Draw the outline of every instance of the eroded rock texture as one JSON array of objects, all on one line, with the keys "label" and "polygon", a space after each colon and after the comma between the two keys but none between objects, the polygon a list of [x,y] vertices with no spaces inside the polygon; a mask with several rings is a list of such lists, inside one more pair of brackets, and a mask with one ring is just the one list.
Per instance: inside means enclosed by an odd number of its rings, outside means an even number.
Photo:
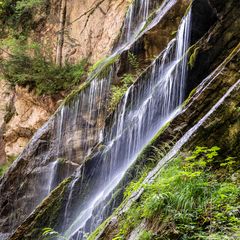
[{"label": "eroded rock texture", "polygon": [[[94,63],[109,54],[119,33],[122,26],[127,7],[129,3],[127,1],[99,0],[84,1],[70,0],[60,0],[62,1],[51,0],[45,8],[35,10],[32,21],[33,29],[30,34],[29,41],[38,42],[42,47],[42,51],[49,56],[58,64],[64,64],[65,62],[76,63],[84,58],[90,63]],[[33,135],[49,118],[59,106],[58,101],[64,97],[60,94],[53,97],[37,97],[34,92],[29,93],[27,89],[19,88],[14,89],[9,87],[5,81],[1,79],[0,98],[0,125],[2,134],[0,135],[1,143],[1,162],[5,163],[8,158],[10,162],[19,155],[26,146]]]},{"label": "eroded rock texture", "polygon": [[[73,179],[66,180],[42,202],[43,198],[51,191],[42,187],[47,186],[56,187],[62,180],[68,176],[82,163],[80,155],[86,155],[81,149],[77,136],[88,122],[87,111],[80,116],[76,113],[70,116],[84,120],[77,127],[73,124],[63,133],[64,141],[59,150],[57,130],[59,130],[59,120],[64,121],[59,111],[39,132],[0,182],[0,194],[4,197],[0,199],[1,216],[0,223],[3,232],[14,232],[10,239],[36,239],[40,238],[42,227],[46,226],[61,231],[62,221],[70,192]],[[138,170],[148,164],[148,160],[153,154],[152,147],[161,148],[163,157],[172,148],[175,143],[209,111],[226,92],[233,85],[239,80],[239,65],[240,37],[239,18],[240,4],[238,0],[220,1],[195,0],[193,4],[192,34],[191,41],[192,45],[188,52],[189,70],[187,82],[187,92],[189,93],[205,79],[203,83],[191,93],[191,97],[186,100],[181,113],[162,130],[138,158],[135,165],[130,169],[114,194],[115,199],[110,199],[109,204],[117,207],[123,199],[123,189],[133,179],[139,179]],[[55,57],[60,61],[67,59],[72,62],[76,61],[79,55],[97,59],[101,56],[105,55],[113,44],[113,38],[120,29],[123,10],[126,6],[126,2],[110,1],[78,2],[63,1],[56,3],[56,8],[50,11],[53,16],[55,11],[62,14],[62,28],[64,35],[58,34],[53,42],[58,42],[54,49],[58,49]],[[231,95],[201,127],[191,139],[193,145],[207,142],[211,145],[217,144],[225,149],[239,149],[239,115],[237,111],[239,105],[238,86]],[[185,12],[188,3],[182,0],[177,3],[179,8],[173,8],[163,21],[148,32],[131,49],[146,65],[150,63],[152,58],[161,51],[172,38],[171,33],[176,31],[176,26]],[[118,216],[114,215],[109,224],[99,235],[99,239],[111,239],[118,228]],[[120,76],[129,70],[126,62],[127,56],[123,53],[120,58],[119,72]],[[86,162],[86,174],[91,175],[91,170],[97,163],[91,155]],[[58,179],[50,179],[50,171],[54,166],[55,159],[57,163]],[[46,37],[52,36],[57,28],[47,22]],[[80,7],[81,3],[87,10],[80,13],[79,18],[85,21],[78,21],[78,13],[75,8],[75,4]],[[76,185],[75,200],[73,204],[77,204],[78,196],[82,182],[78,181]],[[116,25],[113,30],[104,24],[110,23],[112,19],[117,19]],[[59,151],[67,152],[69,148],[69,153],[65,159],[59,159]],[[26,121],[29,125],[34,109],[30,108]],[[17,117],[12,119],[9,123],[17,127],[19,133],[22,126],[18,126],[14,121]],[[102,125],[105,119],[98,119],[91,126],[96,127],[98,120]],[[45,116],[44,109],[38,111],[41,119]],[[96,153],[101,155],[101,145],[96,147]],[[141,87],[141,81],[136,81],[135,88]],[[36,125],[40,121],[37,117],[32,120]],[[224,142],[219,142],[220,136],[224,136]],[[43,195],[42,197],[36,196],[40,191]],[[72,177],[79,177],[77,171]],[[66,109],[71,113],[71,105]],[[17,104],[13,104],[22,113]],[[164,36],[157,36],[162,32]],[[87,36],[85,32],[92,33]],[[85,183],[90,184],[85,178]],[[102,19],[99,23],[96,19]],[[33,209],[36,211],[30,214]],[[15,221],[12,226],[13,218]],[[96,143],[93,141],[92,146]]]}]

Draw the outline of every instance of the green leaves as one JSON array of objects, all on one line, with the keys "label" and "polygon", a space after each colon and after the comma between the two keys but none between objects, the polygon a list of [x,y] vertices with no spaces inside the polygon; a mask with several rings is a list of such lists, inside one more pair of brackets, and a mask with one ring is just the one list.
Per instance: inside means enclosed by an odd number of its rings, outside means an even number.
[{"label": "green leaves", "polygon": [[84,80],[83,78],[86,73],[87,62],[83,60],[78,63],[73,65],[67,63],[65,66],[61,67],[52,62],[48,57],[41,53],[40,46],[34,43],[30,45],[25,43],[26,39],[22,38],[17,40],[15,39],[10,39],[7,41],[5,41],[6,46],[11,50],[11,54],[8,59],[3,59],[0,63],[0,69],[3,74],[3,78],[8,81],[14,86],[17,85],[26,87],[27,85],[31,91],[33,88],[38,95],[49,95],[57,93],[64,90],[71,90],[75,86],[80,84]]},{"label": "green leaves", "polygon": [[58,238],[56,239],[60,239],[67,240],[67,238],[66,238],[58,233],[58,232],[55,231],[51,228],[43,228],[42,237],[43,235],[43,240],[48,240]]},{"label": "green leaves", "polygon": [[124,74],[120,82],[120,85],[118,86],[113,85],[111,89],[111,97],[109,105],[109,109],[110,111],[114,110],[117,105],[120,101],[123,96],[126,92],[129,86],[134,82],[134,78],[132,74]]},{"label": "green leaves", "polygon": [[[240,186],[235,183],[239,183],[239,175],[235,174],[238,180],[231,181],[231,177],[233,169],[237,170],[237,159],[232,157],[224,158],[220,155],[220,148],[214,145],[212,148],[202,147],[196,147],[187,158],[179,157],[173,160],[169,165],[162,169],[155,181],[144,186],[145,191],[138,202],[134,203],[128,212],[124,214],[120,223],[119,235],[124,239],[143,221],[147,227],[143,232],[147,232],[157,228],[157,235],[151,234],[152,239],[174,239],[193,239],[232,239],[231,236],[240,236],[240,232],[239,228],[240,222],[239,208]],[[134,191],[142,185],[139,182],[129,185],[130,192]],[[148,234],[144,235],[140,234],[141,239],[148,239]]]},{"label": "green leaves", "polygon": [[130,64],[135,70],[139,68],[139,63],[137,58],[132,52],[128,51],[128,60]]},{"label": "green leaves", "polygon": [[46,2],[44,1],[46,0],[19,0],[21,1],[17,1],[16,7],[16,11],[21,15],[23,12],[28,11],[34,8],[38,7]]}]

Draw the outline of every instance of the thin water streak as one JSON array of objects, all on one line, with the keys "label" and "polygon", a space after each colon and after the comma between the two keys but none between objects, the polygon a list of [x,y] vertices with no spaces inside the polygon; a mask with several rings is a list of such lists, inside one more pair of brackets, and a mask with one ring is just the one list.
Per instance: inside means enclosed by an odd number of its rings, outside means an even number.
[{"label": "thin water streak", "polygon": [[[98,174],[101,176],[95,176],[98,180],[88,194],[88,200],[86,204],[80,204],[79,211],[79,215],[68,229],[65,234],[69,239],[76,240],[84,239],[84,233],[91,232],[97,227],[104,218],[99,206],[103,204],[102,209],[105,209],[104,201],[119,182],[128,168],[134,161],[139,153],[149,141],[157,132],[183,100],[185,86],[184,82],[186,75],[186,61],[184,54],[188,47],[191,12],[183,19],[177,35],[177,39],[170,42],[168,46],[161,56],[160,60],[156,61],[150,72],[150,78],[146,79],[146,85],[134,92],[135,88],[131,87],[125,96],[114,118],[114,122],[110,132],[105,135],[106,148],[101,157],[101,164]],[[132,102],[128,99],[137,98]],[[130,102],[130,106],[126,104]]]}]

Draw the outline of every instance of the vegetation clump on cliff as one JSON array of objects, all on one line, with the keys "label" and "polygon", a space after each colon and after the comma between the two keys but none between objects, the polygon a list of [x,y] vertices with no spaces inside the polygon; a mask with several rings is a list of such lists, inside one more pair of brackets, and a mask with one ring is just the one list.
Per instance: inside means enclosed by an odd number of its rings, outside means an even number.
[{"label": "vegetation clump on cliff", "polygon": [[[133,230],[141,224],[145,228],[140,234],[140,239],[231,239],[240,237],[240,232],[239,228],[240,220],[239,208],[240,186],[238,159],[233,157],[222,159],[220,156],[218,147],[213,147],[209,149],[205,147],[197,147],[189,157],[179,157],[162,170],[158,178],[152,184],[148,184],[144,186],[145,191],[139,202],[135,202],[134,204],[122,218],[119,224],[119,231],[114,239],[126,239]],[[135,188],[132,186],[127,189],[126,195],[129,195],[128,191]]]},{"label": "vegetation clump on cliff", "polygon": [[[20,29],[18,29],[20,25],[24,24],[25,26],[33,24],[32,21],[33,14],[36,9],[45,5],[46,5],[47,1],[43,0],[16,0],[18,1],[12,0],[1,0],[0,3],[0,17],[1,31],[3,32],[6,30],[13,29],[18,30]],[[21,30],[29,30],[29,28],[25,28],[25,29],[22,28]]]},{"label": "vegetation clump on cliff", "polygon": [[50,56],[44,55],[41,50],[39,45],[35,43],[30,44],[26,44],[26,40],[23,36],[22,38],[18,39],[13,38],[3,41],[4,46],[9,46],[10,52],[7,58],[1,59],[0,68],[4,78],[6,80],[13,86],[17,85],[26,87],[27,85],[30,89],[35,89],[36,93],[39,95],[45,94],[48,95],[56,93],[64,90],[68,90],[75,86],[80,84],[84,79],[86,75],[87,61],[83,60],[76,64],[68,64],[68,63],[61,67],[56,64],[51,60]]}]

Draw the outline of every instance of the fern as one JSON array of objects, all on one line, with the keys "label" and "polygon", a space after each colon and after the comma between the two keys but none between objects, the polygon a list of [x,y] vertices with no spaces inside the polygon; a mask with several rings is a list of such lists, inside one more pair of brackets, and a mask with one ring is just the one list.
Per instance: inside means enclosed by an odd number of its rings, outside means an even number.
[{"label": "fern", "polygon": [[58,233],[58,232],[55,231],[51,228],[44,228],[42,234],[43,240],[48,240],[57,238],[60,239],[67,240],[67,238],[66,238]]},{"label": "fern", "polygon": [[129,51],[128,54],[128,60],[130,64],[134,69],[138,69],[139,67],[139,63],[137,58],[133,53]]}]

